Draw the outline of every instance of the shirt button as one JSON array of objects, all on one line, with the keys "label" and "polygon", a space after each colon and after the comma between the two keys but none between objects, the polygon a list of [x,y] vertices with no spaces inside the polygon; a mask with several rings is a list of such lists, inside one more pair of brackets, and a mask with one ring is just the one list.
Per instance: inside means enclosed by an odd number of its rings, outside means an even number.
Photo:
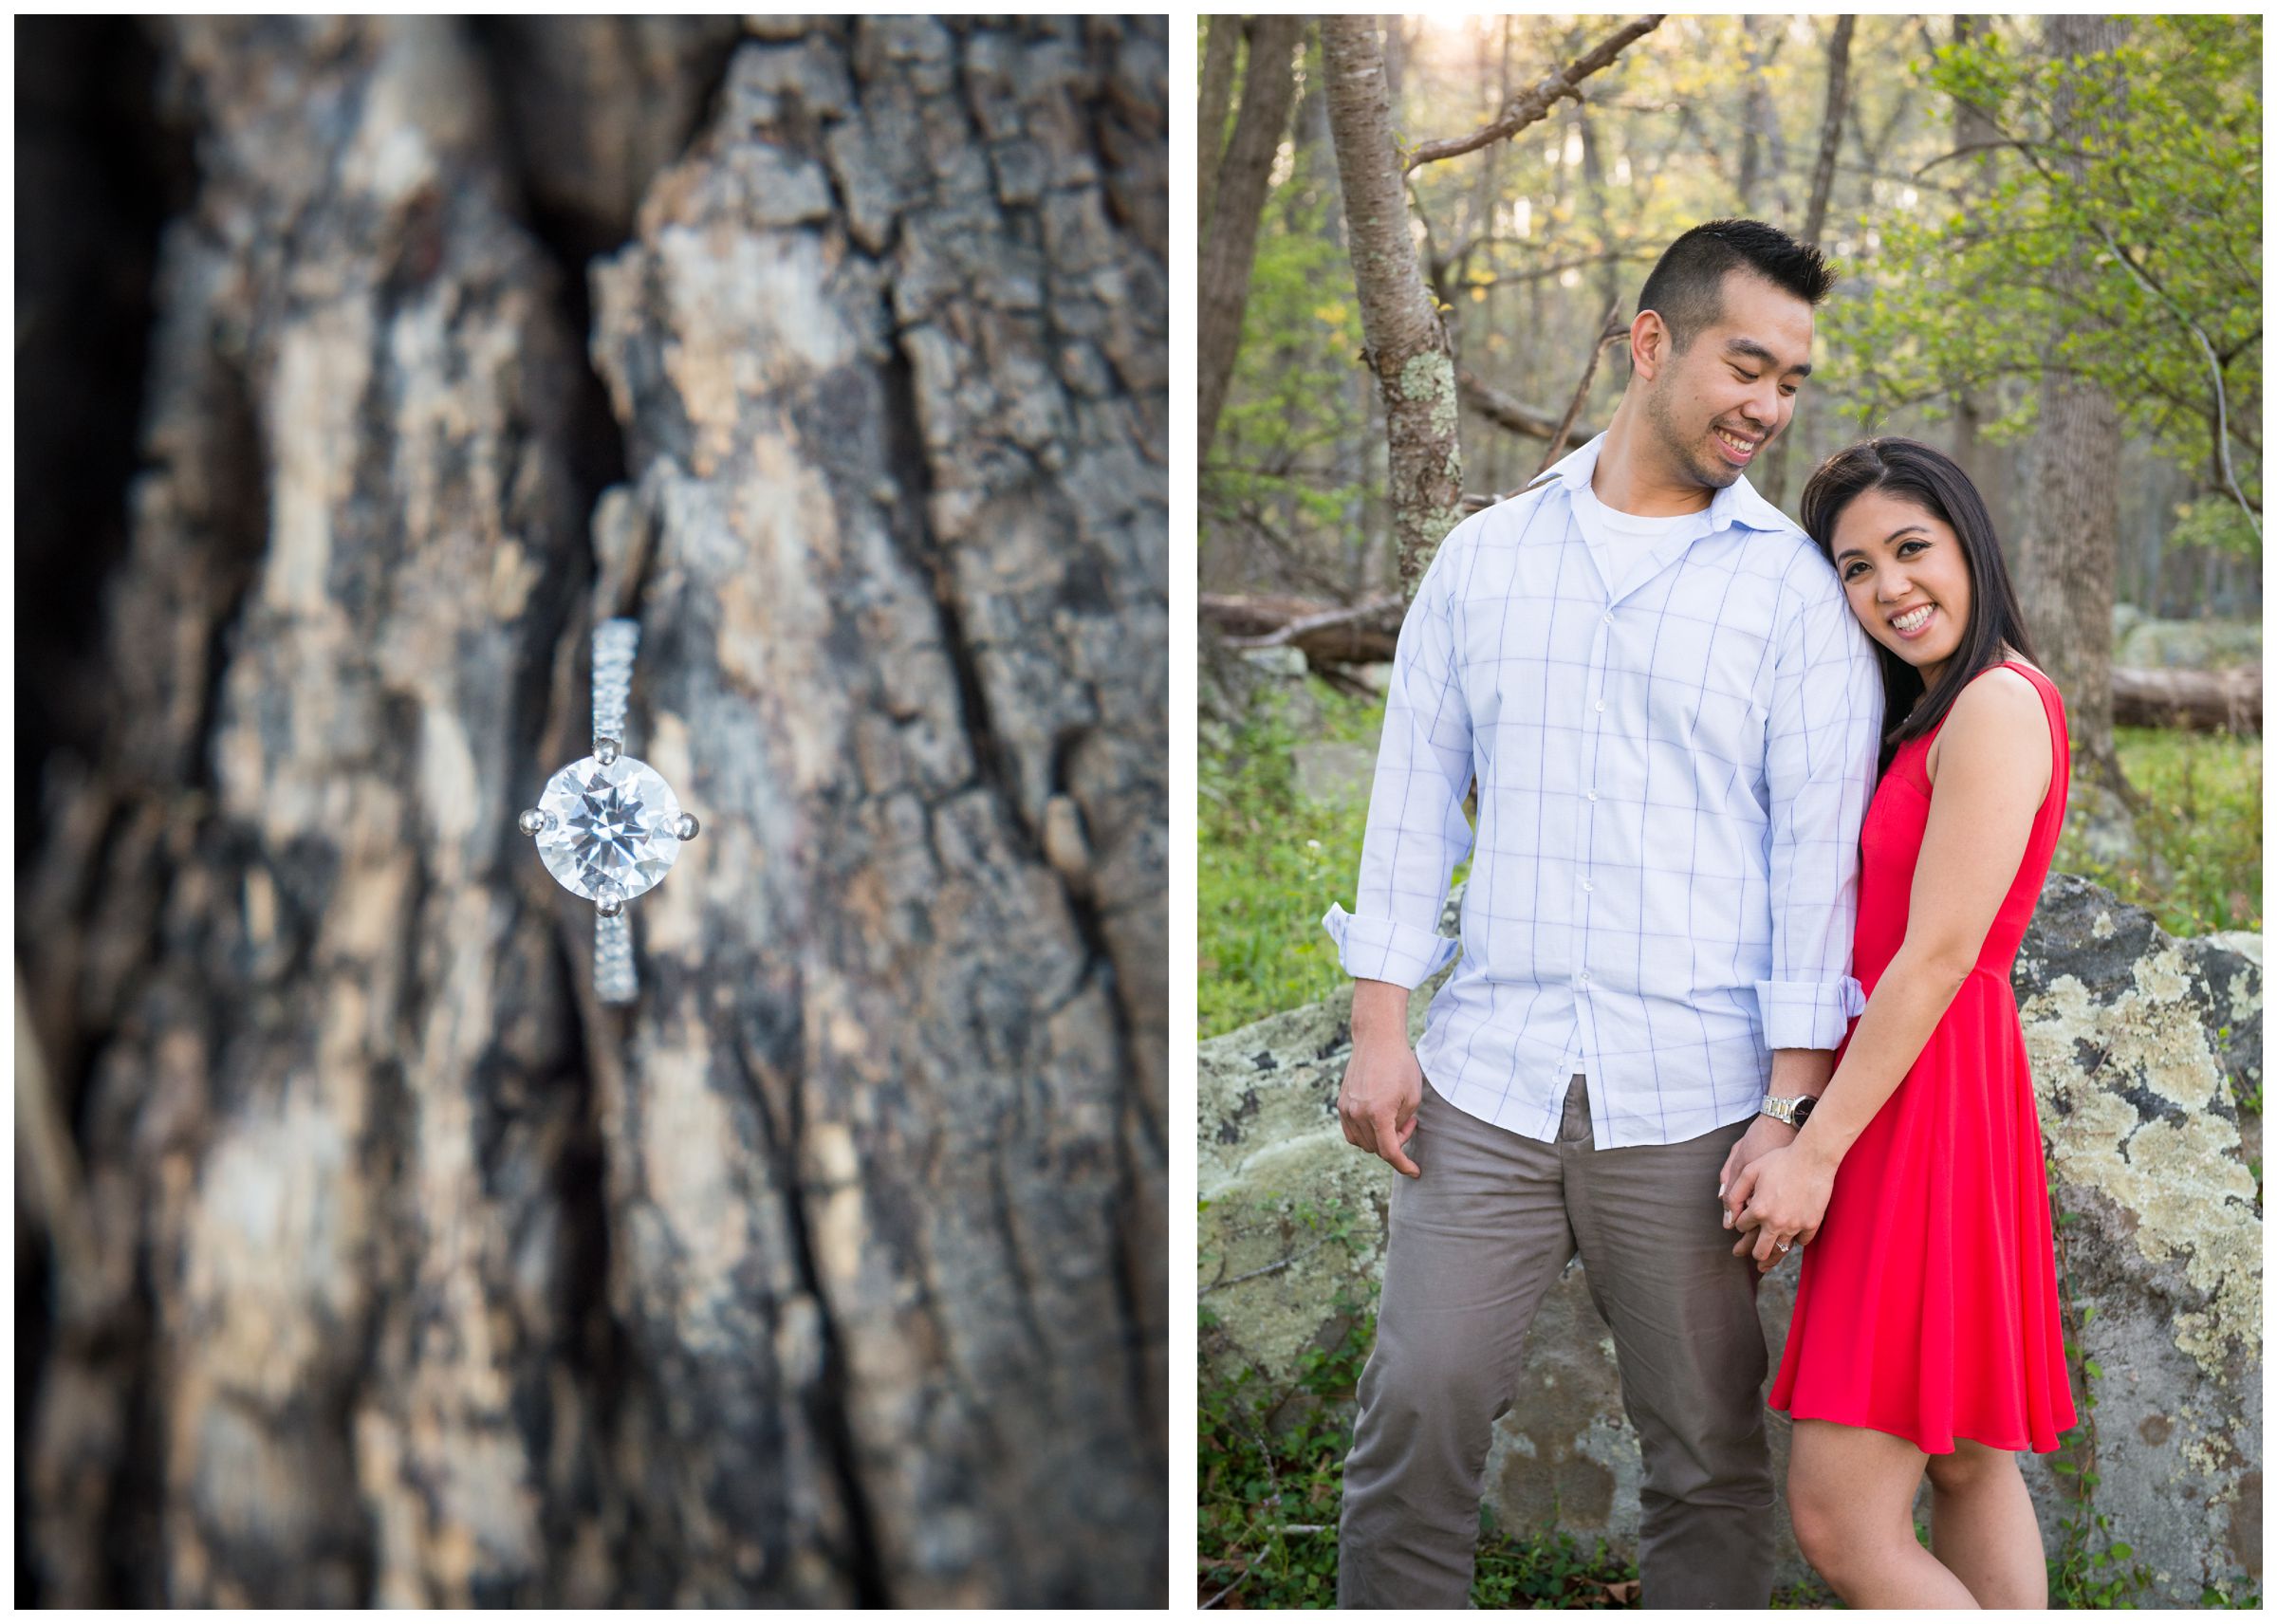
[{"label": "shirt button", "polygon": [[1594,803],[1599,799],[1598,794],[1594,789],[1586,791],[1586,798],[1589,802]]},{"label": "shirt button", "polygon": [[1583,879],[1581,883],[1581,887],[1584,893],[1588,893],[1593,892],[1593,883],[1587,879]]},{"label": "shirt button", "polygon": [[1614,617],[1609,611],[1602,616],[1602,623],[1609,625],[1613,623]]},{"label": "shirt button", "polygon": [[1599,712],[1602,712],[1605,707],[1603,699],[1601,699],[1595,702],[1595,710]]},{"label": "shirt button", "polygon": [[1578,984],[1584,987],[1589,984],[1590,978],[1589,974],[1585,970],[1579,973],[1578,978]]}]

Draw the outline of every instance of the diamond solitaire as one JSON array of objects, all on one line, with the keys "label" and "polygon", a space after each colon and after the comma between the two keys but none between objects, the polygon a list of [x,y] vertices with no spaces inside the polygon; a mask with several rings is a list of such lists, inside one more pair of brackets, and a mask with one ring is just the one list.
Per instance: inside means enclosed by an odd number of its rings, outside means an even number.
[{"label": "diamond solitaire", "polygon": [[547,784],[537,807],[546,818],[536,838],[539,854],[549,871],[568,890],[594,901],[627,900],[652,888],[669,871],[679,853],[680,805],[673,791],[650,766],[626,755],[607,764],[595,754],[560,770]]},{"label": "diamond solitaire", "polygon": [[630,1003],[638,994],[638,980],[624,904],[657,885],[672,868],[683,844],[698,834],[697,819],[682,811],[676,794],[651,766],[622,753],[633,663],[639,637],[638,622],[616,618],[596,628],[593,649],[594,753],[561,769],[548,781],[537,806],[520,814],[519,828],[533,839],[546,867],[565,889],[597,904],[595,987],[603,1003]]}]

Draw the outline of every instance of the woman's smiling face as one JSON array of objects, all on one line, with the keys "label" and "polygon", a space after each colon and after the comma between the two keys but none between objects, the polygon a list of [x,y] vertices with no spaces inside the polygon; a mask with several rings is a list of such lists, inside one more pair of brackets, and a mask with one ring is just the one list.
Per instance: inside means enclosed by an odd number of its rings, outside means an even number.
[{"label": "woman's smiling face", "polygon": [[1831,548],[1837,572],[1854,614],[1875,640],[1918,670],[1925,686],[1933,686],[1941,668],[1960,648],[1969,627],[1972,597],[1971,577],[1962,544],[1951,526],[1922,506],[1878,489],[1861,492],[1844,507],[1836,524]]}]

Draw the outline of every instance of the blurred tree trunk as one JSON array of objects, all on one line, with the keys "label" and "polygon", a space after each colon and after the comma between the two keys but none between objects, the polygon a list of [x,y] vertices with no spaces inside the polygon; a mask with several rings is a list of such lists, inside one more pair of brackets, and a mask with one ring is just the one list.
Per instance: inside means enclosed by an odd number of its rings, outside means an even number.
[{"label": "blurred tree trunk", "polygon": [[[1956,394],[1953,405],[1954,458],[1989,500],[1993,488],[1982,427],[1987,418],[1978,389],[1964,388]],[[1994,156],[1991,147],[1999,133],[1990,116],[1976,103],[1955,97],[1952,108],[1953,150],[1976,150],[1975,157],[1964,160],[1958,184],[1964,188],[1986,183]],[[1981,30],[1983,19],[1965,14],[1953,17],[1952,35],[1955,46],[1965,46]]]},{"label": "blurred tree trunk", "polygon": [[[2118,473],[2122,439],[2119,410],[2107,388],[2051,367],[2042,374],[2029,513],[2015,574],[2020,605],[2041,660],[2064,695],[2076,769],[2127,798],[2131,796],[2114,749],[2111,716],[2111,618],[2119,542]],[[2050,16],[2044,20],[2046,48],[2052,57],[2077,59],[2115,47],[2124,40],[2125,21],[2113,16]],[[2063,155],[2067,99],[2059,95],[2054,110],[2057,121],[2055,163],[2078,164]],[[2078,269],[2062,262],[2048,271],[2057,287],[2056,307],[2067,307],[2062,289]]]},{"label": "blurred tree trunk", "polygon": [[1199,79],[1197,139],[1198,174],[1196,220],[1205,231],[1213,212],[1214,191],[1226,141],[1226,123],[1231,108],[1243,28],[1240,17],[1222,15],[1199,18],[1205,35],[1204,59]]},{"label": "blurred tree trunk", "polygon": [[1293,54],[1303,39],[1303,17],[1276,14],[1251,19],[1240,108],[1213,191],[1214,206],[1203,234],[1197,286],[1198,458],[1206,468],[1236,360],[1260,221],[1276,155],[1287,130],[1295,85]]},{"label": "blurred tree trunk", "polygon": [[[1165,30],[1159,19],[878,20],[711,22],[249,18],[159,24],[166,84],[197,133],[198,194],[163,244],[129,555],[111,583],[102,757],[50,771],[51,836],[18,894],[29,1122],[55,1286],[47,1359],[26,1393],[21,1558],[46,1605],[1163,1605],[1165,1598]],[[586,747],[586,628],[614,612],[644,624],[631,741],[705,823],[670,882],[635,905],[645,995],[628,1014],[590,999],[591,911],[554,886],[513,824],[550,771]],[[527,195],[632,238],[592,272],[593,317],[523,215]],[[576,436],[592,397],[625,471],[585,516],[595,470]]]},{"label": "blurred tree trunk", "polygon": [[1786,214],[1786,193],[1787,156],[1778,104],[1772,93],[1766,69],[1774,61],[1784,41],[1785,18],[1765,19],[1744,14],[1739,20],[1747,74],[1744,92],[1743,133],[1738,183],[1740,214],[1775,221]]},{"label": "blurred tree trunk", "polygon": [[[1824,94],[1820,139],[1805,212],[1798,239],[1808,244],[1819,245],[1823,235],[1849,96],[1849,56],[1857,17],[1846,14],[1837,17],[1827,46]],[[1775,506],[1784,506],[1788,483],[1789,458],[1796,434],[1803,426],[1798,420],[1773,445],[1760,492]]]},{"label": "blurred tree trunk", "polygon": [[1384,402],[1389,455],[1388,481],[1403,594],[1410,597],[1442,539],[1463,516],[1458,395],[1449,341],[1429,295],[1416,254],[1398,155],[1395,146],[1383,56],[1373,16],[1327,16],[1320,19],[1329,108],[1368,359]]}]

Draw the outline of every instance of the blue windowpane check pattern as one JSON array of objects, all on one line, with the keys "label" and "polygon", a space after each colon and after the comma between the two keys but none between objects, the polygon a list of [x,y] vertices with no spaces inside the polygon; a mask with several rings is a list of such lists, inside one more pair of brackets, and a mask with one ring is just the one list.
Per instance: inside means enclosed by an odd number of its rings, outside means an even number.
[{"label": "blue windowpane check pattern", "polygon": [[[1461,963],[1434,1001],[1416,1057],[1435,1088],[1461,1110],[1529,1137],[1554,1142],[1570,1075],[1586,1073],[1598,1147],[1678,1143],[1751,1116],[1762,1101],[1773,1048],[1834,1048],[1865,999],[1850,969],[1862,816],[1874,786],[1883,699],[1877,659],[1830,567],[1805,534],[1739,479],[1703,512],[1624,563],[1591,546],[1575,519],[1572,492],[1589,482],[1602,436],[1564,458],[1537,487],[1470,518],[1450,534],[1419,586],[1398,640],[1354,912],[1332,905],[1324,921],[1350,975],[1416,987],[1461,951]],[[1457,942],[1435,933],[1453,871],[1472,855]],[[1462,802],[1476,779],[1476,845]]]}]

